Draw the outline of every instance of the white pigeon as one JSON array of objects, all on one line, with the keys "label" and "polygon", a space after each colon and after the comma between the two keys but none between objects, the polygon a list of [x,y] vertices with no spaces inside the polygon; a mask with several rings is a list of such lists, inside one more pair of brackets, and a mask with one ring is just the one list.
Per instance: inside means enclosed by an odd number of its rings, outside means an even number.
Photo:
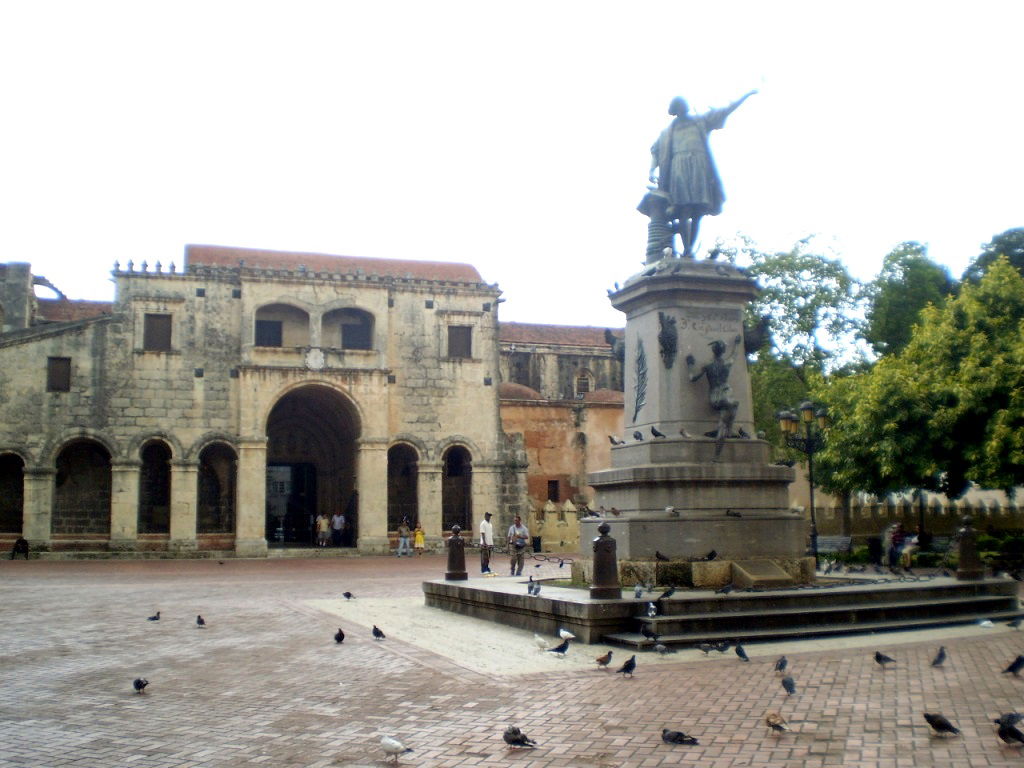
[{"label": "white pigeon", "polygon": [[549,646],[549,641],[535,633],[533,636],[534,642],[538,649],[546,651]]},{"label": "white pigeon", "polygon": [[577,637],[574,634],[563,628],[560,628],[558,632],[560,638],[564,640],[573,640]]},{"label": "white pigeon", "polygon": [[406,748],[401,742],[394,738],[385,735],[381,740],[381,746],[386,754],[394,758],[394,762],[398,763],[398,756],[405,753],[414,751],[410,748]]}]

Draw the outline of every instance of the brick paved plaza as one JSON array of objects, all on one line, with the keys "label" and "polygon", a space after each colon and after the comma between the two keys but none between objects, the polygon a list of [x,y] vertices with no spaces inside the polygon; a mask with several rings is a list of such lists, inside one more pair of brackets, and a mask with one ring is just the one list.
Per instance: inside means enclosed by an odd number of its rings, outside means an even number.
[{"label": "brick paved plaza", "polygon": [[[441,557],[353,558],[313,560],[102,562],[0,562],[0,624],[3,633],[0,706],[0,766],[237,766],[314,767],[383,765],[380,736],[392,734],[416,751],[400,758],[406,766],[891,766],[956,766],[1021,765],[1024,755],[1000,745],[991,721],[998,713],[1024,709],[1024,681],[1000,672],[1024,647],[1024,634],[1002,626],[914,636],[881,635],[822,647],[799,643],[748,646],[752,661],[688,650],[658,661],[641,654],[634,680],[580,662],[538,672],[530,633],[427,610],[442,637],[449,622],[487,642],[507,643],[507,674],[484,675],[471,664],[426,650],[430,645],[392,631],[384,642],[373,641],[367,627],[321,608],[347,588],[370,606],[417,598],[422,580],[444,572]],[[963,730],[960,738],[934,738],[921,717],[924,711],[942,712]],[[512,722],[541,744],[537,750],[508,753],[500,732]],[[780,649],[786,653],[799,691],[787,698],[772,667]],[[762,719],[770,709],[782,712],[795,731],[777,738],[768,734]],[[663,726],[699,736],[700,746],[670,746],[659,740]],[[897,665],[883,672],[871,658],[876,647],[897,658]],[[943,669],[929,667],[940,640],[951,656]],[[139,675],[151,681],[146,695],[134,695],[130,681]],[[339,624],[348,635],[341,647],[331,638]],[[196,629],[196,613],[206,617],[208,628]],[[613,669],[629,654],[617,649]],[[593,646],[574,649],[580,654],[604,650]],[[160,609],[160,622],[145,620]]]}]

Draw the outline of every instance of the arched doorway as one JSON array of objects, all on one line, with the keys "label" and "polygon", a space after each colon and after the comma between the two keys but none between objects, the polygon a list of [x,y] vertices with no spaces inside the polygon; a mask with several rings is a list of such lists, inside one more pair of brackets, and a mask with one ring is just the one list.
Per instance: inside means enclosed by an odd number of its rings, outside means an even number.
[{"label": "arched doorway", "polygon": [[442,523],[444,531],[448,531],[455,525],[459,525],[463,531],[472,531],[472,467],[471,456],[468,450],[461,446],[452,446],[443,455],[442,501]]},{"label": "arched doorway", "polygon": [[24,462],[21,457],[15,454],[2,454],[0,458],[0,533],[15,533],[21,535],[23,530],[24,476]]},{"label": "arched doorway", "polygon": [[80,440],[65,446],[58,455],[55,463],[56,473],[51,529],[54,535],[104,535],[110,537],[111,474],[110,453],[100,444],[90,440]]},{"label": "arched doorway", "polygon": [[199,457],[197,514],[196,529],[197,534],[233,534],[235,530],[235,522],[237,474],[237,456],[231,447],[222,443],[214,443],[201,450]]},{"label": "arched doorway", "polygon": [[398,444],[391,447],[388,452],[388,531],[396,531],[403,518],[408,520],[410,528],[414,528],[418,520],[418,456],[414,448],[406,444]]},{"label": "arched doorway", "polygon": [[167,445],[158,440],[145,444],[141,452],[138,515],[138,534],[168,534],[170,529],[171,452]]},{"label": "arched doorway", "polygon": [[318,511],[330,516],[339,511],[345,514],[346,527],[342,535],[342,546],[355,546],[358,535],[358,505],[356,491],[357,440],[360,433],[359,419],[354,406],[336,391],[322,385],[307,385],[292,391],[282,397],[270,412],[267,424],[266,538],[269,545],[312,545],[315,540],[313,525]]}]

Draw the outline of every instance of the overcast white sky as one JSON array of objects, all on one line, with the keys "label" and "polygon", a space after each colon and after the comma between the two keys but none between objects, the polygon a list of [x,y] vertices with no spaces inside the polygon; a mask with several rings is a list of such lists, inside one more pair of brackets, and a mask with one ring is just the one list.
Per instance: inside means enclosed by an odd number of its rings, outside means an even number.
[{"label": "overcast white sky", "polygon": [[785,249],[812,232],[862,279],[874,277],[885,253],[902,240],[919,240],[957,276],[992,235],[1024,224],[1024,94],[1019,37],[1024,15],[1022,2],[751,3],[449,2],[77,1],[0,3],[0,134],[0,261],[27,261],[73,298],[111,299],[113,261],[180,262],[186,242],[351,255],[469,262],[504,290],[503,320],[621,326],[624,316],[609,307],[605,289],[639,270],[644,257],[647,219],[634,209],[646,190],[650,145],[666,124],[669,99],[680,93],[698,110],[724,105],[751,88],[761,89],[711,139],[728,198],[722,216],[703,219],[702,244],[745,233],[766,249]]}]

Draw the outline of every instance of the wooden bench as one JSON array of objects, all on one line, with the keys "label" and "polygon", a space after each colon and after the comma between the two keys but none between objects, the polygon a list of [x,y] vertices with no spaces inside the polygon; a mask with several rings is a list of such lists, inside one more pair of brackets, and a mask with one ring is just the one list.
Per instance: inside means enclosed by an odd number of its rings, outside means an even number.
[{"label": "wooden bench", "polygon": [[851,552],[852,546],[852,537],[848,536],[819,536],[817,540],[817,550],[819,554],[836,553],[847,553]]}]

